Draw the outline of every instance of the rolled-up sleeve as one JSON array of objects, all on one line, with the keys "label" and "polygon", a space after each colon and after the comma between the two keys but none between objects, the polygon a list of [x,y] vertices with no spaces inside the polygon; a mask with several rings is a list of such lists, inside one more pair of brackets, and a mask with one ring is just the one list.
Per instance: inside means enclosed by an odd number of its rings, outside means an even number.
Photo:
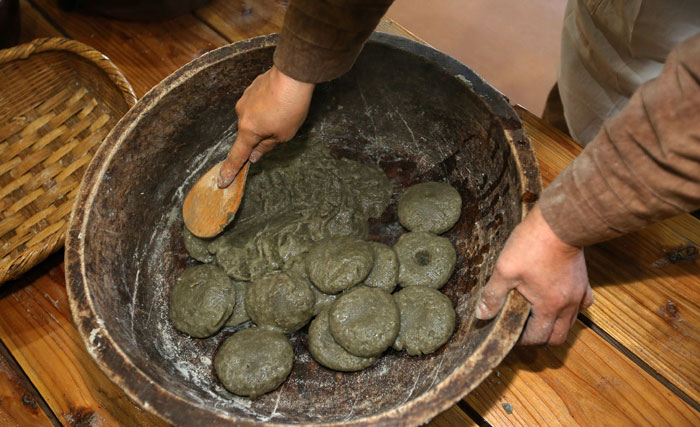
[{"label": "rolled-up sleeve", "polygon": [[280,37],[274,56],[274,63],[283,73],[297,80],[312,83],[317,83],[334,79],[350,69],[365,43],[393,0],[292,0],[288,7]]},{"label": "rolled-up sleeve", "polygon": [[583,151],[552,183],[542,194],[540,205],[545,219],[557,235],[567,243],[577,246],[585,246],[635,231],[647,225],[700,207],[700,35],[696,35],[677,46],[669,55],[659,77],[644,84],[635,93],[628,104],[617,116],[606,121],[598,135]]}]

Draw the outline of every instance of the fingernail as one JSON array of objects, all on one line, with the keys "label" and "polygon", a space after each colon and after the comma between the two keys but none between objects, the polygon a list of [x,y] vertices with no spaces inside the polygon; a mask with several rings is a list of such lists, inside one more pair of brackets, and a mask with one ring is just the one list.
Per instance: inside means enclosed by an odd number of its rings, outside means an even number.
[{"label": "fingernail", "polygon": [[249,160],[251,163],[255,163],[262,157],[262,153],[258,151],[254,151],[250,154],[249,159]]},{"label": "fingernail", "polygon": [[[224,178],[220,173],[217,180],[217,184],[219,188],[225,188],[229,186],[232,180],[233,179]],[[232,175],[235,176],[235,175],[236,174]]]},{"label": "fingernail", "polygon": [[476,312],[476,318],[480,320],[485,320],[485,315],[488,309],[487,309],[486,305],[482,300],[477,307]]}]

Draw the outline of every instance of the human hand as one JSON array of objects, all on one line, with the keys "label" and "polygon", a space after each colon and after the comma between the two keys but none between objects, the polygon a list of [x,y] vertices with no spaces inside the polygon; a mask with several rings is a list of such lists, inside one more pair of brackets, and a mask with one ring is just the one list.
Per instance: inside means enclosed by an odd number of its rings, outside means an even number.
[{"label": "human hand", "polygon": [[221,167],[218,182],[219,188],[225,188],[231,183],[246,160],[257,161],[277,144],[292,139],[306,118],[315,84],[298,81],[284,74],[274,66],[270,70],[258,76],[246,90],[236,105],[236,112],[238,116],[238,132],[237,137]]},{"label": "human hand", "polygon": [[593,295],[588,278],[583,250],[567,244],[559,239],[549,226],[542,215],[539,205],[535,206],[522,223],[516,227],[508,239],[494,267],[494,271],[481,296],[476,315],[480,319],[490,319],[496,315],[504,303],[510,289],[517,289],[532,305],[532,312],[518,343],[522,345],[545,344],[558,345],[563,343],[580,310],[587,308],[593,303]]}]

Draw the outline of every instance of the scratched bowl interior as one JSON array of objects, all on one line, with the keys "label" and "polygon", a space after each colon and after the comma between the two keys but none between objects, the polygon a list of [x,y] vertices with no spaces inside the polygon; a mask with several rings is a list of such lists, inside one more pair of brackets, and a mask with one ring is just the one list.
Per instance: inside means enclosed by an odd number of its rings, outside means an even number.
[{"label": "scratched bowl interior", "polygon": [[219,344],[233,332],[228,329],[205,341],[176,332],[167,318],[170,287],[190,262],[183,247],[181,206],[185,194],[200,174],[225,157],[228,139],[221,136],[235,118],[234,104],[255,76],[269,68],[276,37],[258,38],[214,51],[179,70],[142,99],[111,132],[85,177],[69,232],[66,256],[69,290],[74,316],[91,354],[112,379],[140,404],[176,424],[228,422],[309,423],[327,422],[367,424],[399,420],[422,423],[475,387],[511,348],[528,313],[527,305],[511,297],[505,311],[493,322],[475,322],[473,305],[508,235],[540,190],[538,170],[531,148],[506,100],[467,68],[433,49],[394,36],[373,36],[351,72],[333,82],[319,85],[302,133],[323,138],[336,156],[378,163],[394,184],[394,198],[381,219],[372,222],[369,238],[392,245],[404,231],[396,220],[396,199],[409,185],[426,180],[448,181],[459,190],[464,201],[460,222],[446,234],[458,249],[457,272],[443,290],[456,306],[458,329],[448,344],[434,354],[417,358],[391,350],[372,367],[361,372],[341,374],[318,366],[308,353],[306,329],[291,335],[296,357],[290,378],[277,390],[255,400],[234,396],[225,390],[214,375],[212,361]]}]

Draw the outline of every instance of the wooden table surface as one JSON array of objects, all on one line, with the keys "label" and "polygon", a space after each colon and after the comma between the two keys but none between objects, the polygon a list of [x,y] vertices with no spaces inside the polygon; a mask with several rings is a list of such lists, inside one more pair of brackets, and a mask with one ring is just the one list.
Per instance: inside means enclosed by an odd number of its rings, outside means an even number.
[{"label": "wooden table surface", "polygon": [[[465,399],[432,421],[432,426],[487,425],[645,425],[700,426],[700,264],[697,257],[700,240],[700,221],[689,215],[683,215],[634,234],[585,249],[589,273],[597,303],[580,315],[564,346],[515,348],[484,382]],[[73,324],[66,295],[61,252],[53,256],[20,279],[0,286],[0,425],[163,425],[162,421],[136,406],[106,377],[89,356]],[[285,0],[217,0],[189,15],[159,23],[132,23],[63,12],[56,7],[56,0],[21,0],[22,40],[59,35],[77,39],[107,54],[128,79],[139,97],[171,72],[205,52],[231,42],[278,31],[283,19]],[[518,109],[539,158],[544,184],[548,184],[581,150],[578,145],[525,110]],[[410,33],[392,21],[384,20],[379,30],[412,37]]]}]

